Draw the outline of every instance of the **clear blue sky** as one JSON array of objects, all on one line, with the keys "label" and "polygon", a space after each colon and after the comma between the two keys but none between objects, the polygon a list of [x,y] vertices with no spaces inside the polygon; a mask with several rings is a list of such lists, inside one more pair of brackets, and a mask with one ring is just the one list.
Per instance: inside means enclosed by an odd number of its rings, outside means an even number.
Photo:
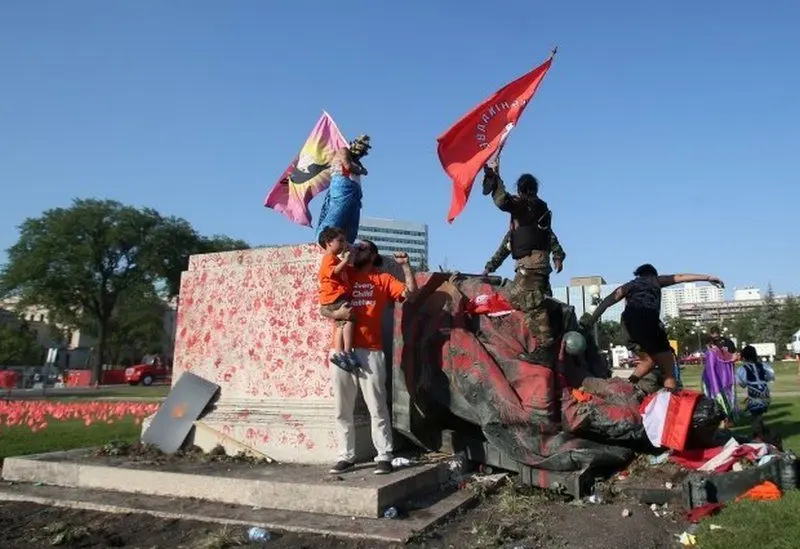
[{"label": "clear blue sky", "polygon": [[[257,244],[311,241],[314,233],[263,207],[265,195],[301,145],[323,108],[330,112],[348,137],[369,132],[375,145],[368,159],[363,215],[426,221],[431,228],[431,262],[478,273],[507,230],[507,218],[476,188],[465,212],[450,226],[445,222],[452,188],[436,158],[436,137],[491,92],[542,62],[554,44],[560,46],[556,61],[504,150],[503,173],[511,183],[522,171],[532,171],[542,182],[541,194],[554,211],[554,226],[568,253],[565,270],[552,284],[567,284],[570,276],[601,274],[611,282],[625,282],[636,265],[651,261],[662,272],[713,272],[732,286],[772,284],[778,293],[800,291],[798,243],[800,120],[800,4],[792,1],[561,2],[441,0],[319,2],[315,1],[40,1],[6,0],[0,3],[0,175],[2,214],[0,249],[14,244],[20,221],[80,197],[111,198],[188,218],[202,233],[224,233]],[[511,275],[510,260],[500,273]]]}]

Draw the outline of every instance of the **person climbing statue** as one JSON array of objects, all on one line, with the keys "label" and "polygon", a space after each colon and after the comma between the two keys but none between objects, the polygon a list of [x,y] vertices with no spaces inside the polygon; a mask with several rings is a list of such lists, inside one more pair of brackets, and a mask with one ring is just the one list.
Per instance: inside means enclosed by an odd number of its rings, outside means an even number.
[{"label": "person climbing statue", "polygon": [[341,148],[335,155],[331,162],[331,170],[332,176],[330,185],[322,205],[317,231],[317,239],[327,227],[338,227],[344,230],[347,242],[353,244],[356,239],[360,222],[361,202],[362,198],[361,177],[368,174],[362,163],[362,159],[368,154],[371,147],[369,135],[361,135],[351,142],[348,148]]},{"label": "person climbing statue", "polygon": [[[486,276],[497,271],[511,253],[511,245],[510,243],[511,233],[510,229],[505,235],[500,245],[496,251],[485,265],[482,275]],[[566,254],[557,237],[551,228],[550,248],[556,273],[560,273],[563,268],[563,264]],[[552,297],[552,289],[548,286],[548,297]]]},{"label": "person climbing statue", "polygon": [[678,386],[673,370],[674,364],[674,356],[665,327],[660,318],[662,288],[688,282],[706,281],[719,288],[724,288],[724,282],[716,276],[703,274],[682,274],[660,275],[652,264],[643,264],[634,271],[634,279],[620,286],[603,299],[589,318],[581,320],[581,324],[587,329],[591,328],[608,308],[624,299],[626,303],[621,318],[622,323],[632,342],[637,346],[641,358],[629,379],[632,384],[638,385],[640,380],[658,367],[663,378],[663,385],[665,389],[676,390]]},{"label": "person climbing statue", "polygon": [[[496,206],[511,216],[509,232],[510,254],[516,260],[515,276],[509,297],[513,306],[525,313],[527,325],[536,338],[536,348],[525,357],[532,362],[552,366],[555,359],[554,341],[544,300],[551,292],[549,276],[552,271],[550,256],[552,245],[551,213],[546,202],[538,197],[538,180],[532,175],[527,173],[520,176],[517,182],[517,195],[508,193],[499,174],[499,164],[496,160],[487,164],[484,169],[483,195],[491,195]],[[563,257],[555,256],[554,263],[559,273],[563,266]]]}]

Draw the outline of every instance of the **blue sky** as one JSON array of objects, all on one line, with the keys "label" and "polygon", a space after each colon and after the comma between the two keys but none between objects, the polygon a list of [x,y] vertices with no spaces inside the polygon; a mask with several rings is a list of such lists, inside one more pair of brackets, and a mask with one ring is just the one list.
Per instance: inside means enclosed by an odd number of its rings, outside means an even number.
[{"label": "blue sky", "polygon": [[[476,190],[463,214],[451,225],[445,221],[452,189],[436,157],[436,138],[488,94],[542,62],[556,43],[560,54],[505,148],[502,168],[507,181],[528,170],[541,179],[541,194],[554,211],[554,227],[568,253],[564,274],[553,276],[553,284],[567,284],[570,276],[600,274],[611,282],[625,282],[636,265],[650,261],[663,272],[713,272],[732,286],[772,284],[778,293],[800,292],[797,218],[799,209],[797,154],[800,149],[800,70],[800,4],[790,1],[558,2],[453,0],[389,2],[139,0],[134,2],[6,0],[0,4],[0,117],[1,249],[14,244],[20,221],[80,197],[111,198],[188,218],[202,233],[223,233],[259,244],[311,241],[314,234],[262,205],[267,192],[299,148],[323,108],[329,111],[347,136],[370,133],[374,147],[368,159],[363,215],[428,222],[431,230],[431,265],[447,264],[465,272],[479,272],[507,229],[507,218]],[[510,260],[500,274],[511,275]]]}]

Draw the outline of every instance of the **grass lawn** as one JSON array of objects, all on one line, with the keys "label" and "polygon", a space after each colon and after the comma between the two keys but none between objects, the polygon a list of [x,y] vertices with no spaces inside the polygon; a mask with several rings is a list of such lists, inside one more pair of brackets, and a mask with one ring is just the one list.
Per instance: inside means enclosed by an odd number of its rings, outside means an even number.
[{"label": "grass lawn", "polygon": [[[772,393],[793,392],[800,392],[800,377],[798,377],[798,361],[778,361],[772,365],[775,371],[776,379],[771,388]],[[702,365],[691,365],[682,367],[681,372],[682,381],[687,388],[700,390],[701,386],[701,377],[703,369]]]},{"label": "grass lawn", "polygon": [[[800,492],[796,490],[785,494],[781,500],[773,502],[744,502],[731,505],[717,516],[707,519],[702,525],[697,534],[698,547],[705,549],[794,549],[800,546]],[[721,529],[711,530],[711,524]]]},{"label": "grass lawn", "polygon": [[[697,534],[698,546],[704,549],[750,549],[755,546],[761,549],[787,549],[800,547],[800,523],[797,519],[800,514],[800,491],[791,491],[778,502],[748,502],[734,503],[725,508],[719,515],[706,520]],[[775,396],[769,411],[764,418],[766,426],[782,436],[784,449],[800,453],[800,396]],[[771,388],[773,394],[800,392],[800,380],[797,375],[798,365],[796,361],[783,361],[774,363],[776,379]],[[702,366],[687,366],[682,369],[682,377],[685,387],[699,390]],[[734,429],[735,434],[749,435],[748,419],[745,414],[741,419],[740,426]],[[721,528],[711,531],[711,524]],[[741,389],[737,394],[742,395]]]},{"label": "grass lawn", "polygon": [[138,439],[142,425],[136,425],[133,417],[117,420],[112,424],[98,423],[87,426],[80,420],[60,421],[51,421],[45,430],[35,433],[26,426],[0,426],[0,461],[6,457],[103,445],[115,439],[133,442]]},{"label": "grass lawn", "polygon": [[[792,549],[800,546],[800,523],[797,519],[800,514],[800,491],[796,490],[785,494],[779,502],[748,502],[734,503],[725,508],[719,515],[705,520],[697,534],[698,546],[704,549],[751,549],[755,547],[762,549]],[[784,449],[800,453],[800,397],[775,397],[765,419],[765,425],[783,436]],[[743,426],[733,431],[748,434],[749,427]],[[711,525],[718,526],[722,528],[711,531]]]},{"label": "grass lawn", "polygon": [[94,390],[90,389],[79,392],[62,395],[55,393],[46,397],[49,400],[58,400],[62,401],[96,399],[125,401],[138,400],[147,400],[158,401],[164,399],[172,388],[168,385],[159,385],[147,387],[141,386],[132,386],[120,385]]}]

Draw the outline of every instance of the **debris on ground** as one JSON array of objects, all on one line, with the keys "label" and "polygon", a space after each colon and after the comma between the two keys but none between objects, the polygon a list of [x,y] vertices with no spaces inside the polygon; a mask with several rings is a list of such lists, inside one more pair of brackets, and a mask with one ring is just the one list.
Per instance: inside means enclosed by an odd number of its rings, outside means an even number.
[{"label": "debris on ground", "polygon": [[129,461],[153,464],[161,464],[181,462],[208,463],[218,462],[223,463],[243,463],[255,465],[267,465],[273,462],[267,459],[253,456],[242,451],[234,455],[229,455],[223,446],[218,445],[208,452],[204,452],[199,446],[188,446],[173,454],[166,454],[155,446],[140,442],[131,443],[123,441],[112,441],[94,451],[94,457],[126,457]]},{"label": "debris on ground", "polygon": [[271,535],[266,529],[259,527],[251,527],[248,531],[248,539],[250,542],[261,543],[265,543],[271,540]]},{"label": "debris on ground", "polygon": [[391,460],[392,467],[396,469],[398,468],[407,467],[412,465],[412,461],[405,457],[396,457]]}]

